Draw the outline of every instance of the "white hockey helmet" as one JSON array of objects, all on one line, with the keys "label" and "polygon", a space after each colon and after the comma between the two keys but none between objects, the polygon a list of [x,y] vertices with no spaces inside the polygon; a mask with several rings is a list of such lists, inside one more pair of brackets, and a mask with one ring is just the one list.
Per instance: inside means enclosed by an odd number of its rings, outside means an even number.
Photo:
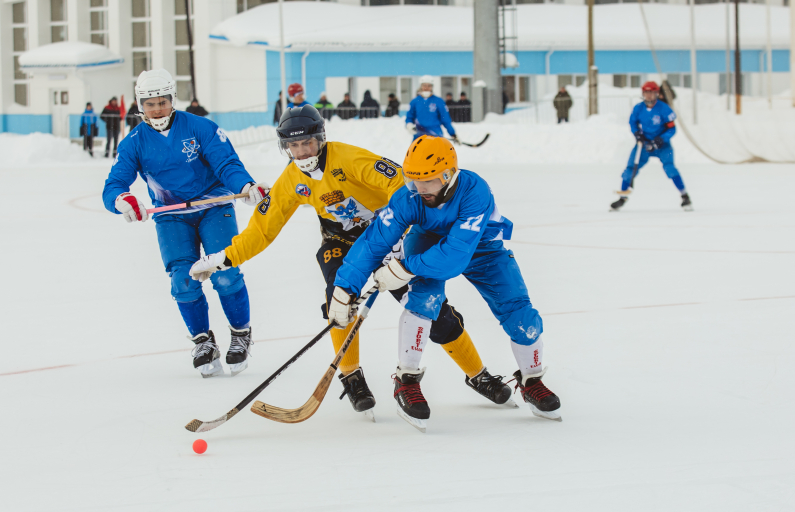
[{"label": "white hockey helmet", "polygon": [[[136,100],[138,104],[139,110],[143,115],[144,121],[158,131],[162,131],[169,125],[171,118],[176,110],[173,105],[176,97],[176,83],[170,73],[164,69],[154,69],[156,70],[144,71],[138,77],[135,88]],[[168,116],[156,119],[151,119],[146,116],[142,100],[149,98],[156,98],[158,97],[164,97],[170,100],[172,104],[172,109]]]},{"label": "white hockey helmet", "polygon": [[420,85],[424,84],[428,84],[433,85],[433,77],[429,75],[423,75],[420,79],[419,81]]}]

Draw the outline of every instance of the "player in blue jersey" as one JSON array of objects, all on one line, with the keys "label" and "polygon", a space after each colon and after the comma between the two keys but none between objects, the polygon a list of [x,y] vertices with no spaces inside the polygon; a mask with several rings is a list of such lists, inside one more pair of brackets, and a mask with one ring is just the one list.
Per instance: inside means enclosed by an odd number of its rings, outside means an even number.
[{"label": "player in blue jersey", "polygon": [[444,100],[432,94],[433,84],[432,77],[426,75],[420,78],[420,94],[411,101],[409,110],[406,117],[406,126],[408,131],[413,134],[415,140],[424,134],[438,137],[443,137],[442,125],[446,129],[449,135],[457,142],[457,136],[452,124],[448,109]]},{"label": "player in blue jersey", "polygon": [[[256,184],[244,167],[223,130],[210,120],[175,110],[172,105],[176,94],[176,83],[166,69],[141,72],[135,87],[138,106],[143,120],[121,143],[103,191],[103,203],[110,212],[123,215],[127,222],[147,221],[148,214],[143,203],[130,193],[130,187],[139,175],[146,182],[152,203],[157,207],[240,193],[249,194],[243,201],[252,206],[260,202],[269,189],[267,183]],[[189,339],[194,342],[194,365],[205,378],[223,373],[219,358],[219,350],[209,324],[208,305],[199,281],[191,279],[189,271],[193,263],[200,258],[200,244],[207,254],[214,254],[228,246],[238,233],[233,200],[153,214],[162,260],[171,279],[171,292],[190,333]],[[211,279],[230,325],[231,343],[226,359],[234,376],[247,367],[251,341],[249,300],[242,274],[237,267],[213,274]]]},{"label": "player in blue jersey", "polygon": [[288,100],[287,107],[292,108],[301,107],[305,105],[310,105],[310,103],[305,100],[305,93],[304,89],[302,85],[298,83],[292,83],[288,88]]},{"label": "player in blue jersey", "polygon": [[[687,211],[692,211],[692,204],[679,172],[674,164],[673,151],[670,140],[676,132],[675,121],[676,115],[667,104],[659,100],[659,87],[654,81],[649,81],[642,86],[643,101],[634,107],[630,117],[629,124],[637,142],[635,147],[630,155],[628,163],[622,175],[622,182],[619,199],[611,204],[611,209],[616,212],[627,202],[632,189],[637,172],[646,164],[650,156],[657,157],[662,163],[665,173],[673,182],[679,191],[682,199],[681,207]],[[636,153],[641,145],[639,159]]]},{"label": "player in blue jersey", "polygon": [[431,412],[419,386],[425,370],[420,368],[420,361],[432,321],[436,319],[445,298],[445,281],[463,274],[479,291],[511,340],[511,346],[519,368],[514,374],[523,397],[536,415],[551,419],[559,419],[560,400],[540,381],[545,371],[543,365],[542,318],[533,307],[513,252],[504,247],[503,240],[510,240],[513,223],[500,214],[488,184],[476,173],[459,168],[454,147],[448,140],[440,137],[420,136],[410,147],[403,165],[403,173],[406,186],[394,193],[388,204],[350,250],[336,276],[334,294],[329,309],[329,318],[344,326],[351,321],[351,305],[371,274],[400,239],[406,229],[412,227],[403,242],[403,260],[393,259],[375,272],[374,277],[381,290],[395,290],[409,284],[399,325],[399,363],[395,378],[395,397],[399,406],[398,412],[408,422],[422,430]]}]

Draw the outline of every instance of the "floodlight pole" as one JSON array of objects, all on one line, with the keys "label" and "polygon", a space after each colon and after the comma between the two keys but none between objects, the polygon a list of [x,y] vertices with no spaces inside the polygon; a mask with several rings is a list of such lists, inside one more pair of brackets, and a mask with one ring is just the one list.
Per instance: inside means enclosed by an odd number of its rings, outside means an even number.
[{"label": "floodlight pole", "polygon": [[731,53],[730,46],[730,0],[725,0],[726,6],[726,53],[725,57],[726,63],[726,84],[727,106],[727,111],[731,111],[731,94],[732,90],[731,79],[731,61],[730,57]]},{"label": "floodlight pole", "polygon": [[767,36],[766,47],[767,59],[767,88],[769,108],[773,109],[772,98],[772,49],[771,32],[772,28],[771,21],[771,7],[770,0],[766,0],[766,14]]},{"label": "floodlight pole", "polygon": [[196,99],[197,98],[194,65],[194,59],[193,42],[191,22],[190,0],[184,0],[186,16],[186,30],[188,42],[189,62],[189,67],[191,79],[191,100]]},{"label": "floodlight pole", "polygon": [[735,6],[735,86],[736,108],[736,114],[740,115],[742,111],[742,82],[741,59],[740,49],[739,22],[739,0],[734,0]]},{"label": "floodlight pole", "polygon": [[691,86],[693,94],[693,125],[697,124],[697,94],[698,90],[697,85],[698,82],[697,77],[697,63],[695,37],[695,15],[694,6],[695,0],[690,0],[690,16],[691,48],[690,52],[691,66]]},{"label": "floodlight pole", "polygon": [[593,35],[593,14],[594,0],[588,0],[588,72],[589,94],[589,102],[588,115],[593,115],[598,114],[598,69],[595,64],[594,40]]}]

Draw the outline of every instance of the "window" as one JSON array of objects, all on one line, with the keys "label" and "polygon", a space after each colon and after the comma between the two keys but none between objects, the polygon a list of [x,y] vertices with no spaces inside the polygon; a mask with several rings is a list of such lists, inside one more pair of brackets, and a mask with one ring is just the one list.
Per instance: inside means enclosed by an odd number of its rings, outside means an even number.
[{"label": "window", "polygon": [[193,1],[190,1],[190,16],[186,12],[186,4],[185,0],[175,0],[175,45],[177,67],[175,79],[177,86],[177,99],[181,101],[189,101],[195,97],[195,93],[191,87],[190,56],[188,30],[188,18],[190,17],[190,27],[192,32],[194,24]]},{"label": "window", "polygon": [[399,100],[403,103],[408,103],[415,97],[415,93],[412,89],[412,78],[402,77],[400,80],[400,89]]},{"label": "window", "polygon": [[627,75],[623,74],[614,74],[613,77],[613,86],[617,88],[625,88],[627,85]]},{"label": "window", "polygon": [[576,88],[577,87],[579,87],[584,84],[587,78],[586,75],[575,75],[574,79]]},{"label": "window", "polygon": [[519,95],[518,102],[527,102],[531,101],[530,92],[530,76],[521,76],[523,77],[518,77]]},{"label": "window", "polygon": [[508,103],[512,103],[516,101],[516,76],[502,76],[503,87],[503,91],[508,99]]},{"label": "window", "polygon": [[51,42],[53,43],[65,41],[67,40],[67,17],[66,0],[50,0],[50,24]]},{"label": "window", "polygon": [[641,86],[641,76],[639,75],[631,75],[630,78],[630,87],[635,88],[640,88]]},{"label": "window", "polygon": [[380,97],[379,99],[382,106],[388,105],[389,99],[389,94],[394,94],[397,96],[399,96],[397,89],[398,78],[394,77],[380,77],[379,80]]},{"label": "window", "polygon": [[150,6],[149,0],[132,0],[131,8],[132,28],[133,68],[133,81],[141,74],[140,73],[151,69],[151,29]]},{"label": "window", "polygon": [[558,88],[564,87],[573,84],[573,75],[558,75]]},{"label": "window", "polygon": [[441,85],[440,96],[442,99],[446,99],[446,95],[449,94],[455,95],[455,87],[456,77],[448,76],[441,76]]},{"label": "window", "polygon": [[90,38],[92,43],[108,46],[108,30],[107,17],[108,13],[107,0],[90,0],[89,14],[90,16]]},{"label": "window", "polygon": [[451,0],[361,0],[361,6],[366,6],[400,5],[451,5]]},{"label": "window", "polygon": [[12,28],[13,40],[12,51],[14,71],[13,75],[14,89],[14,103],[24,106],[28,106],[28,77],[21,68],[19,62],[19,55],[27,50],[27,23],[26,2],[17,2],[12,5]]}]

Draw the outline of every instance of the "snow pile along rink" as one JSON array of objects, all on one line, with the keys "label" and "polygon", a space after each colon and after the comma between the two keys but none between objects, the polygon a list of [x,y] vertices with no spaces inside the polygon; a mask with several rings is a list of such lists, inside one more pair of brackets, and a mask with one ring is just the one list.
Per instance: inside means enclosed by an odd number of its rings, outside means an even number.
[{"label": "snow pile along rink", "polygon": [[0,160],[0,168],[15,168],[34,165],[61,165],[71,163],[78,163],[91,161],[91,157],[83,151],[81,146],[71,143],[69,139],[56,137],[50,134],[38,133],[22,135],[3,133],[0,137],[0,152],[3,156]]}]

